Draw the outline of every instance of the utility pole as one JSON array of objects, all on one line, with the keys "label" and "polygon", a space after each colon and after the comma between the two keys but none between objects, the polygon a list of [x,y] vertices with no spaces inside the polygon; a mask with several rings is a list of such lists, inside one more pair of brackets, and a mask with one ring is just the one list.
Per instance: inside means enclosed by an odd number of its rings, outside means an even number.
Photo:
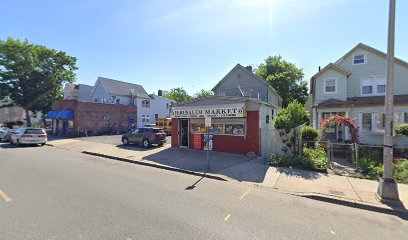
[{"label": "utility pole", "polygon": [[387,76],[386,84],[385,107],[385,129],[384,140],[383,157],[384,175],[380,180],[377,193],[383,202],[390,201],[395,201],[399,202],[398,188],[396,182],[392,177],[393,167],[393,140],[394,116],[394,99],[393,95],[394,85],[394,47],[395,25],[395,4],[396,0],[390,0],[389,11],[388,41],[386,61],[386,78]]}]

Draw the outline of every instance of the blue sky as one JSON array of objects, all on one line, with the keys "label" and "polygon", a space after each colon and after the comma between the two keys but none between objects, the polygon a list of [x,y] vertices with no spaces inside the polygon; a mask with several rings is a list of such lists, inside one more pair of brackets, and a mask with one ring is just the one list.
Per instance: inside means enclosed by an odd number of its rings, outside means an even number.
[{"label": "blue sky", "polygon": [[[77,82],[91,84],[100,76],[141,84],[150,93],[175,87],[183,87],[191,94],[202,88],[210,89],[238,63],[257,66],[269,55],[280,55],[304,70],[305,79],[309,79],[319,67],[336,60],[361,41],[382,51],[386,51],[388,7],[388,0],[230,0],[182,1],[160,0],[138,1],[134,0],[96,1],[59,0],[47,1],[2,0],[0,22],[0,39],[10,37],[24,39],[56,49],[64,51],[78,58]],[[408,1],[399,0],[397,4],[396,35],[396,56],[408,61]]]}]

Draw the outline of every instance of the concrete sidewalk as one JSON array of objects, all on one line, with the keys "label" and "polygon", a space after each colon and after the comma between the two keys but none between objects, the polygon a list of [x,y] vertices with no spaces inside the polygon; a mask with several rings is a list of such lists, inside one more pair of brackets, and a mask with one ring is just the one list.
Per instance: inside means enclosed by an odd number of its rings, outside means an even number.
[{"label": "concrete sidewalk", "polygon": [[[300,195],[318,194],[318,195],[334,197],[343,199],[357,203],[366,203],[389,209],[391,209],[398,206],[387,205],[380,202],[378,197],[376,194],[378,185],[377,181],[349,177],[303,170],[288,168],[281,168],[269,167],[265,177],[264,181],[261,185],[273,188],[280,191],[294,193]],[[404,206],[398,209],[406,211],[405,209],[408,205],[408,185],[404,184],[398,184],[400,199]]]},{"label": "concrete sidewalk", "polygon": [[[367,180],[303,170],[287,168],[279,168],[269,167],[265,160],[249,158],[243,155],[214,152],[210,152],[210,170],[207,172],[207,167],[206,152],[187,149],[172,148],[168,145],[161,147],[144,148],[135,146],[128,146],[116,145],[86,141],[79,139],[65,139],[50,141],[49,144],[55,147],[80,152],[147,165],[165,169],[199,175],[205,172],[207,176],[213,177],[215,179],[254,183],[260,186],[269,187],[279,191],[303,196],[318,195],[327,197],[338,198],[355,203],[359,203],[370,204],[381,208],[390,209],[395,208],[384,204],[380,202],[376,195],[378,185],[378,181]],[[408,185],[404,184],[398,184],[399,190],[400,198],[404,205],[408,207]],[[398,209],[405,212],[407,210],[403,207]]]}]

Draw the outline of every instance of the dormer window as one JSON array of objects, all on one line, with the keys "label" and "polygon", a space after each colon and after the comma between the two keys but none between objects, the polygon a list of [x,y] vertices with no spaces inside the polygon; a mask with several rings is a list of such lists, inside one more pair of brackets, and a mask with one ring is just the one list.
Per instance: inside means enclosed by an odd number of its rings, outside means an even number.
[{"label": "dormer window", "polygon": [[361,53],[357,54],[354,54],[353,57],[353,65],[365,64],[367,61],[367,54],[365,53]]},{"label": "dormer window", "polygon": [[335,93],[336,91],[336,79],[326,79],[325,82],[325,93]]}]

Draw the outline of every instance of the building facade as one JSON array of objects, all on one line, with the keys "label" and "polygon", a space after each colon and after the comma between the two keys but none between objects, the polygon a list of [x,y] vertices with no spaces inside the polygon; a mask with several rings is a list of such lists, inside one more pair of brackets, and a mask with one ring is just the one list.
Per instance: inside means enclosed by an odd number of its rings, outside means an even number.
[{"label": "building facade", "polygon": [[[311,121],[314,127],[319,129],[321,120],[329,117],[330,115],[337,114],[355,119],[359,129],[360,142],[368,144],[382,144],[384,132],[384,99],[386,88],[386,54],[378,50],[364,44],[360,43],[348,52],[335,63],[330,63],[314,75],[310,81],[311,85],[310,90],[312,100]],[[408,122],[408,63],[396,58],[395,63],[394,104],[395,117],[394,119],[395,125]],[[351,137],[348,130],[345,126],[336,126],[326,130],[326,139],[333,141],[340,141],[349,140]],[[394,139],[395,145],[408,145],[408,138],[401,135],[395,135]]]},{"label": "building facade", "polygon": [[161,96],[161,94],[155,95],[153,94],[149,95],[141,85],[105,78],[99,77],[96,82],[94,87],[90,95],[91,100],[96,103],[113,104],[131,106],[137,107],[137,115],[135,119],[135,125],[138,127],[142,127],[147,124],[155,124],[157,117],[169,117],[170,113],[170,106],[174,101]]},{"label": "building facade", "polygon": [[[281,97],[277,93],[268,83],[258,77],[249,70],[238,64],[212,89],[215,95],[211,96],[196,98],[189,101],[174,104],[171,110],[172,124],[172,147],[189,148],[200,150],[208,148],[214,151],[245,154],[253,152],[257,156],[269,157],[272,149],[270,145],[272,135],[267,134],[273,127],[273,119],[280,108],[282,101]],[[207,123],[211,127],[206,128],[205,120],[211,119],[211,124]],[[206,139],[208,129],[210,140]]]},{"label": "building facade", "polygon": [[52,120],[53,133],[54,135],[74,137],[75,136],[86,136],[108,134],[115,134],[127,132],[131,124],[133,124],[136,118],[137,112],[134,106],[119,105],[88,102],[84,102],[76,100],[61,100],[53,103],[52,110],[47,114],[46,118]]},{"label": "building facade", "polygon": [[71,99],[81,101],[91,101],[91,96],[90,96],[93,89],[93,86],[82,84],[66,83],[63,92],[64,90],[63,95],[64,93],[63,99],[69,100]]}]

